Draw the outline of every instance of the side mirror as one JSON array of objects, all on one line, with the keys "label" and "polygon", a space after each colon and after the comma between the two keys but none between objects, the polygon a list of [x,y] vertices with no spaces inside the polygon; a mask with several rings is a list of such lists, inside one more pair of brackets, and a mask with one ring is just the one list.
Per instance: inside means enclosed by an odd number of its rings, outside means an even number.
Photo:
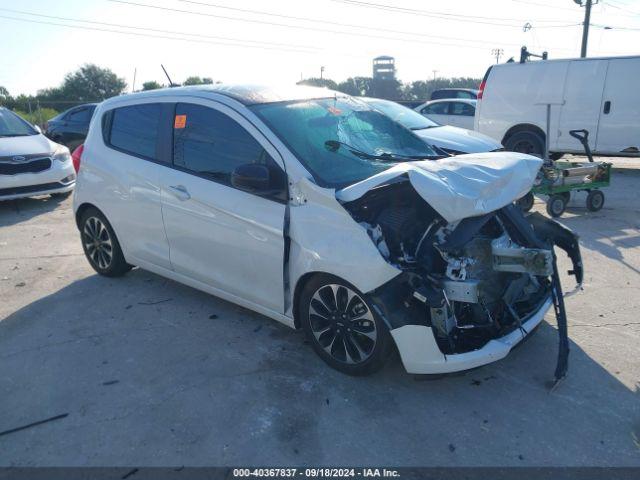
[{"label": "side mirror", "polygon": [[41,128],[37,125],[33,125],[34,129],[39,133],[42,134],[42,132]]},{"label": "side mirror", "polygon": [[271,177],[269,169],[266,165],[256,164],[244,164],[235,168],[231,176],[231,182],[232,186],[238,189],[251,192],[258,192],[265,191],[270,189]]}]

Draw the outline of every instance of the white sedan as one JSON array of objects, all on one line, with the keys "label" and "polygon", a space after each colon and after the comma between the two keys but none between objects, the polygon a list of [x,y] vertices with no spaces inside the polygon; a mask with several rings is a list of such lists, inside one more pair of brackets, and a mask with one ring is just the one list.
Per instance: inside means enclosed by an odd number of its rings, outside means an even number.
[{"label": "white sedan", "polygon": [[470,130],[474,130],[474,122],[477,100],[471,99],[443,99],[441,100],[429,101],[415,108],[416,111],[437,123],[444,125],[450,125]]},{"label": "white sedan", "polygon": [[0,107],[0,200],[6,200],[47,194],[52,195],[67,195],[74,189],[76,177],[69,150],[65,147],[53,142],[45,137],[39,130],[8,109]]}]

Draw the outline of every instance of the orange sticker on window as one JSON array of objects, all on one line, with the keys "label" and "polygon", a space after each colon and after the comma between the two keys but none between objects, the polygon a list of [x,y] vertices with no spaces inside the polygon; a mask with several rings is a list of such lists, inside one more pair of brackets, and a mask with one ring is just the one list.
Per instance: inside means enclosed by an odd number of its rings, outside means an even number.
[{"label": "orange sticker on window", "polygon": [[185,115],[175,115],[174,126],[175,129],[181,129],[185,128],[187,116]]},{"label": "orange sticker on window", "polygon": [[341,115],[342,111],[340,109],[333,107],[328,107],[327,110],[334,115],[338,116]]}]

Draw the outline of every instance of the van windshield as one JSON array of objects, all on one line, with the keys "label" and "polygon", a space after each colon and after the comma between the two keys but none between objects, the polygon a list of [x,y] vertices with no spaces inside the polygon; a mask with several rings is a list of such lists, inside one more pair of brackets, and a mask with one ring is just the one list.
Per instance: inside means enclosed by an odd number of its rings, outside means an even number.
[{"label": "van windshield", "polygon": [[37,135],[38,131],[33,128],[30,124],[14,113],[6,109],[0,108],[0,137],[13,137],[22,136]]},{"label": "van windshield", "polygon": [[413,160],[439,158],[436,152],[408,129],[364,103],[348,96],[335,98],[261,104],[250,107],[293,152],[321,186],[338,189],[365,179],[383,171],[400,162]]}]

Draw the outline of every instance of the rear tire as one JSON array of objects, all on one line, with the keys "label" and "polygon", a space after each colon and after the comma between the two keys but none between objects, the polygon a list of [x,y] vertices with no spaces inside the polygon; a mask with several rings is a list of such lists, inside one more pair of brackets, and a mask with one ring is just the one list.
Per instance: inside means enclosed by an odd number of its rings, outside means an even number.
[{"label": "rear tire", "polygon": [[542,158],[545,146],[544,138],[540,134],[530,131],[520,131],[522,132],[517,132],[510,136],[505,142],[505,149],[508,151],[523,153],[535,156]]},{"label": "rear tire", "polygon": [[587,196],[586,205],[588,210],[594,212],[599,211],[603,207],[605,200],[604,193],[599,190],[590,190]]},{"label": "rear tire", "polygon": [[86,257],[92,267],[98,274],[109,277],[116,277],[121,276],[128,272],[132,267],[125,260],[117,238],[110,224],[102,213],[94,207],[90,207],[83,212],[80,221],[80,232],[83,249]]},{"label": "rear tire", "polygon": [[326,274],[320,274],[313,277],[305,286],[301,294],[299,308],[301,324],[308,340],[321,359],[331,367],[345,374],[356,376],[372,374],[382,368],[392,350],[393,340],[386,326],[364,295],[353,286],[338,277]]}]

